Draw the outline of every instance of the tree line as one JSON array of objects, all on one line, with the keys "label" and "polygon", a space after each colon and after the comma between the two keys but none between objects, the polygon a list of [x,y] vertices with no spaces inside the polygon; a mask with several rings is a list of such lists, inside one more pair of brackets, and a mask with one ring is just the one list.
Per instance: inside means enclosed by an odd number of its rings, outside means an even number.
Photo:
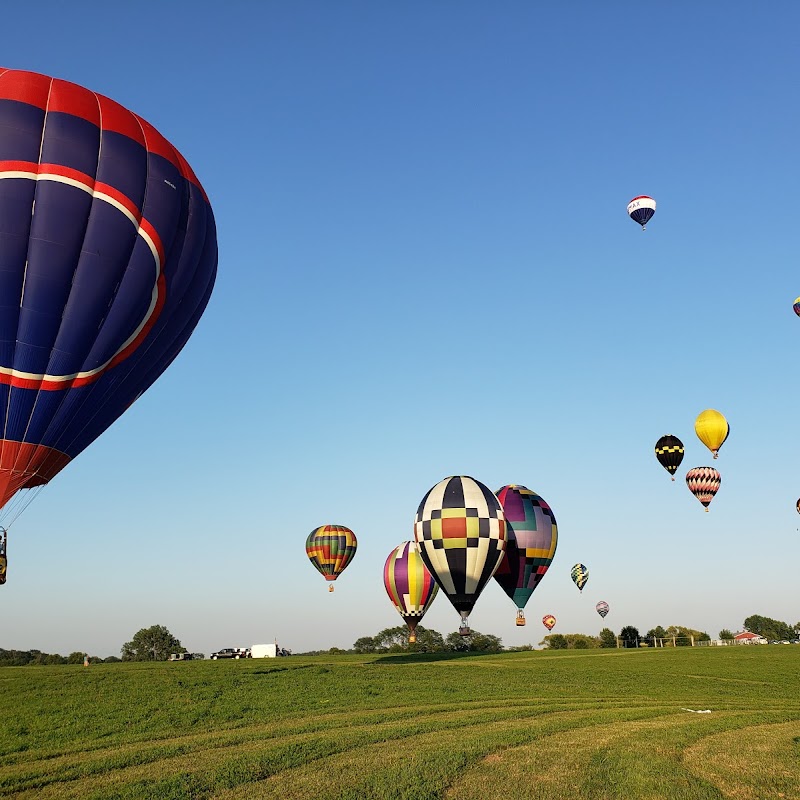
[{"label": "tree line", "polygon": [[[500,637],[475,631],[465,637],[455,632],[444,636],[435,630],[417,626],[417,643],[409,644],[407,626],[382,629],[377,635],[358,638],[350,650],[331,648],[327,650],[307,651],[304,655],[356,653],[361,654],[388,653],[435,653],[458,652],[494,653],[533,650],[533,644],[504,648]],[[188,651],[164,625],[154,625],[139,630],[130,641],[123,644],[120,657],[112,656],[102,658],[75,651],[66,656],[46,653],[36,649],[26,650],[0,649],[0,666],[83,664],[86,658],[90,664],[132,661],[166,661],[171,653],[184,653]],[[653,646],[660,642],[667,646],[688,646],[693,642],[710,641],[710,634],[684,626],[656,626],[641,636],[636,626],[624,626],[617,635],[609,628],[603,628],[598,636],[559,633],[547,635],[538,644],[548,649],[578,649]],[[793,625],[761,615],[751,615],[744,620],[743,629],[771,641],[782,641],[800,638],[800,622]],[[719,638],[732,640],[735,636],[729,629],[719,631]]]}]

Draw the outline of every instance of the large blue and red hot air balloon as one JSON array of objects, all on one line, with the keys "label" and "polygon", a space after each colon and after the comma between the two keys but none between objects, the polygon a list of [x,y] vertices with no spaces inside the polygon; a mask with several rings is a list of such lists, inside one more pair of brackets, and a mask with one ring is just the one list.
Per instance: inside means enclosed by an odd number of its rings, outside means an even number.
[{"label": "large blue and red hot air balloon", "polygon": [[0,69],[0,406],[3,410],[0,437],[0,507],[19,491],[46,483],[109,427],[161,375],[185,345],[209,301],[217,270],[217,244],[214,217],[204,190],[182,155],[147,122],[110,99],[74,84],[30,72]]}]

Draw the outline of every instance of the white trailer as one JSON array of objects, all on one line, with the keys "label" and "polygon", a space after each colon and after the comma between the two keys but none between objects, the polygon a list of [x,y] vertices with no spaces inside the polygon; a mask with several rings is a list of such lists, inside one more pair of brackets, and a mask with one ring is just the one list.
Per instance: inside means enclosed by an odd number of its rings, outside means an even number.
[{"label": "white trailer", "polygon": [[277,644],[256,644],[251,646],[251,658],[270,658],[278,656],[279,649]]}]

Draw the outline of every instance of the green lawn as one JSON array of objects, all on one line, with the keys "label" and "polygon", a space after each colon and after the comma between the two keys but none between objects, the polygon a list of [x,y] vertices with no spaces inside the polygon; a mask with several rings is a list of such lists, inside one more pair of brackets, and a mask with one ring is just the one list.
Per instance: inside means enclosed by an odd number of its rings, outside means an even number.
[{"label": "green lawn", "polygon": [[495,798],[734,799],[800,798],[800,646],[532,652],[473,657],[347,656],[237,661],[0,668],[0,692],[6,709],[0,724],[0,797],[100,800],[205,800],[209,798],[378,798],[480,800]]}]

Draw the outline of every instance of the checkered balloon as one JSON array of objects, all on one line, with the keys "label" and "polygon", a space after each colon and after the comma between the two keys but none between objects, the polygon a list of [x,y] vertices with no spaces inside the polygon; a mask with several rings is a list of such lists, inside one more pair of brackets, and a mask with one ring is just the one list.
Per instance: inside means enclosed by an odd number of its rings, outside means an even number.
[{"label": "checkered balloon", "polygon": [[473,478],[465,476],[453,476],[442,480],[429,490],[421,501],[415,518],[414,533],[424,563],[456,610],[466,619],[481,592],[500,564],[506,546],[506,522],[501,504],[488,487]]}]

